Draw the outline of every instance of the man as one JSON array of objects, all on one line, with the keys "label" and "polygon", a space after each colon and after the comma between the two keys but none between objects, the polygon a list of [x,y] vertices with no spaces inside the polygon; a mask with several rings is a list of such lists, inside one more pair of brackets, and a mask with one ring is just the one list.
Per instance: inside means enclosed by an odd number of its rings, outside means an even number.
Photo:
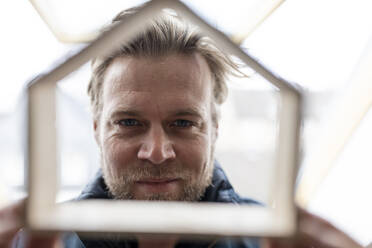
[{"label": "man", "polygon": [[[163,17],[153,21],[149,27],[128,44],[106,57],[96,59],[92,62],[93,72],[88,91],[93,109],[95,137],[101,152],[102,174],[103,182],[99,176],[97,183],[90,189],[84,192],[80,199],[93,198],[181,201],[204,201],[248,203],[255,203],[254,201],[242,199],[234,193],[221,169],[214,166],[214,148],[218,133],[219,106],[226,97],[225,75],[236,67],[229,59],[214,46],[212,42],[174,17],[165,13]],[[113,25],[137,10],[130,9],[119,14],[114,20]],[[235,245],[233,241],[224,241],[228,246],[243,245],[245,241],[248,247],[256,247],[252,241],[241,240]],[[175,240],[159,240],[162,247],[173,247]],[[101,241],[82,240],[86,246],[96,246]],[[145,247],[146,240],[136,237],[140,247]],[[97,189],[101,192],[105,190],[107,184],[108,194],[97,194]],[[156,240],[152,240],[149,247],[153,247]]]},{"label": "man", "polygon": [[[95,139],[100,149],[102,170],[97,177],[83,192],[78,200],[97,198],[116,199],[223,202],[242,204],[258,204],[254,200],[240,198],[234,191],[220,167],[214,160],[214,148],[218,133],[219,106],[223,103],[227,93],[225,78],[227,74],[239,72],[235,64],[225,55],[214,46],[213,42],[171,15],[165,13],[131,42],[108,56],[94,59],[92,63],[93,74],[88,89],[92,105]],[[258,241],[251,239],[219,239],[212,242],[206,241],[185,241],[175,237],[153,239],[137,236],[125,240],[104,238],[86,239],[73,233],[65,235],[62,239],[63,244],[68,247],[258,247]],[[15,226],[0,234],[0,244],[9,244],[12,237],[19,226],[16,222],[22,204],[2,211],[4,219],[10,219]],[[56,239],[31,239],[31,245],[50,247],[57,244]],[[136,12],[136,8],[121,12],[113,21],[113,24]],[[26,238],[20,237],[13,243],[19,248]],[[272,247],[282,247],[273,241],[266,244]]]}]

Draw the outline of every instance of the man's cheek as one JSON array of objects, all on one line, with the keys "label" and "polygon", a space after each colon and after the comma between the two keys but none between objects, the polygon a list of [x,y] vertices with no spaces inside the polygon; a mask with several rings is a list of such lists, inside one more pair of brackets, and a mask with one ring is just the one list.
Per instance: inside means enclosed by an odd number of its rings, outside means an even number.
[{"label": "man's cheek", "polygon": [[194,146],[189,148],[187,153],[183,156],[185,157],[183,165],[189,167],[187,168],[197,174],[200,174],[204,169],[206,163],[208,163],[209,157],[208,155],[210,150],[205,147],[201,146]]},{"label": "man's cheek", "polygon": [[126,146],[125,145],[121,143],[117,143],[113,142],[113,143],[106,144],[104,151],[105,153],[105,163],[116,169],[120,169],[120,168],[125,166],[130,160],[131,148]]}]

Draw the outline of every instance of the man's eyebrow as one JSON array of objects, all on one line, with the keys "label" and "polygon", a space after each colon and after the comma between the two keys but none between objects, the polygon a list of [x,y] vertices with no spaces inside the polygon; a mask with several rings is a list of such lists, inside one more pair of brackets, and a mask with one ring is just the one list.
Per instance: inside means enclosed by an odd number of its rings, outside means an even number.
[{"label": "man's eyebrow", "polygon": [[194,116],[200,118],[202,118],[203,117],[201,111],[197,109],[191,108],[186,108],[188,109],[183,109],[175,111],[174,116]]},{"label": "man's eyebrow", "polygon": [[136,111],[126,110],[117,110],[113,112],[110,115],[110,117],[122,116],[126,115],[124,116],[130,116],[135,117],[140,116],[140,112]]}]

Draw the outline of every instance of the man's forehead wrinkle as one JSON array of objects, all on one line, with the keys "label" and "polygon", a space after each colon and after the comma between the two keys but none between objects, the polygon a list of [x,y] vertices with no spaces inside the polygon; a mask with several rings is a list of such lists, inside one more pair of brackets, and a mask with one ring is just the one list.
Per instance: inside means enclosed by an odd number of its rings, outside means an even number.
[{"label": "man's forehead wrinkle", "polygon": [[132,97],[129,97],[135,93],[131,91],[125,91],[121,92],[120,97],[112,97],[112,93],[111,95],[108,91],[110,90],[105,90],[104,95],[104,99],[110,99],[110,101],[105,101],[105,103],[103,106],[104,109],[106,109],[106,111],[104,111],[106,117],[107,116],[108,117],[113,115],[120,110],[124,111],[128,111],[128,107],[125,105],[123,105],[123,103],[122,99],[127,99]]}]

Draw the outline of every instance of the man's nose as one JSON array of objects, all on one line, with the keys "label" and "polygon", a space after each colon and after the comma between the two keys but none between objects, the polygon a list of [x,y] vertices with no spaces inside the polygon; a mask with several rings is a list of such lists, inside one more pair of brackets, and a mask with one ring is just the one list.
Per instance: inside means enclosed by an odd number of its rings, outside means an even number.
[{"label": "man's nose", "polygon": [[168,136],[163,129],[159,127],[160,128],[151,128],[145,138],[138,152],[138,158],[143,160],[147,160],[154,164],[160,164],[168,160],[174,159],[176,155],[171,141]]}]

